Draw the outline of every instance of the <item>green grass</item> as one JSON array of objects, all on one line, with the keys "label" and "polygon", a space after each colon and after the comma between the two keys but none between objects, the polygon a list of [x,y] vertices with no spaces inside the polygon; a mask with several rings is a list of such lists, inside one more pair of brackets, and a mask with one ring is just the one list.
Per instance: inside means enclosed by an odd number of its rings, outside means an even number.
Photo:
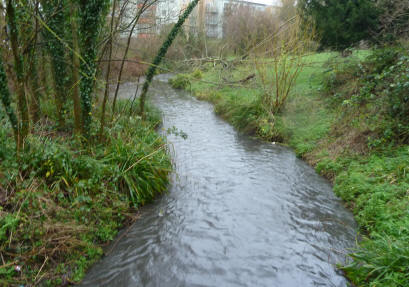
[{"label": "green grass", "polygon": [[[38,126],[36,130],[28,139],[29,151],[21,153],[17,160],[14,144],[7,121],[0,118],[0,252],[2,256],[0,263],[0,286],[29,285],[59,286],[69,282],[79,282],[84,275],[87,268],[103,254],[102,247],[116,236],[118,230],[131,221],[136,208],[150,201],[158,194],[166,190],[171,166],[164,139],[155,132],[158,121],[158,114],[150,109],[146,123],[136,117],[120,116],[112,127],[107,127],[105,142],[97,140],[83,146],[80,140],[61,133],[54,133],[50,123]],[[99,130],[95,121],[92,131],[94,135]],[[16,266],[20,266],[22,271],[15,271]],[[120,103],[121,109],[125,105]]]},{"label": "green grass", "polygon": [[[213,102],[216,112],[240,130],[254,134],[266,140],[280,140],[294,149],[298,156],[303,158],[315,167],[318,172],[333,181],[335,192],[353,212],[360,228],[359,232],[362,239],[357,248],[351,252],[352,261],[350,265],[341,267],[356,286],[369,286],[402,287],[409,286],[409,145],[397,142],[388,142],[389,138],[384,135],[388,123],[385,119],[381,121],[370,117],[380,114],[371,112],[380,104],[384,105],[384,101],[372,102],[365,101],[355,107],[350,106],[350,101],[340,100],[343,94],[352,92],[362,72],[356,73],[354,67],[371,55],[371,51],[355,51],[352,56],[347,58],[337,57],[337,53],[323,53],[311,55],[305,58],[307,65],[299,76],[291,95],[281,113],[275,116],[273,123],[260,107],[258,96],[261,90],[257,79],[243,86],[226,85],[223,78],[228,77],[232,80],[240,80],[254,71],[250,64],[242,64],[229,73],[218,67],[204,67],[203,81],[192,81],[192,91],[197,98]],[[324,83],[342,75],[338,71],[345,71],[346,77],[340,79],[342,83],[335,94],[327,94]],[[379,140],[370,139],[377,135]],[[373,131],[382,130],[376,135]]]}]

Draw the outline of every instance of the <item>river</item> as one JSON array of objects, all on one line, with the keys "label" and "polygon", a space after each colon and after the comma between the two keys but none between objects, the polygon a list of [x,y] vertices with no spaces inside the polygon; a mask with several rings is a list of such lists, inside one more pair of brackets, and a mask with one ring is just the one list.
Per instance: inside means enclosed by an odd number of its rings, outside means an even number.
[{"label": "river", "polygon": [[[334,265],[344,262],[348,248],[354,247],[356,238],[356,226],[352,216],[333,193],[329,182],[315,173],[314,169],[296,157],[292,149],[254,139],[237,132],[227,123],[215,115],[210,104],[195,99],[185,92],[172,90],[166,83],[167,75],[156,78],[151,90],[152,101],[163,113],[164,129],[175,127],[187,134],[187,139],[174,135],[168,136],[175,167],[169,192],[140,210],[140,217],[115,245],[110,253],[90,269],[81,286],[111,286],[115,287],[142,286],[267,286],[271,287],[348,286],[347,281]],[[121,90],[121,96],[126,98],[134,94],[135,84],[124,84]]]}]

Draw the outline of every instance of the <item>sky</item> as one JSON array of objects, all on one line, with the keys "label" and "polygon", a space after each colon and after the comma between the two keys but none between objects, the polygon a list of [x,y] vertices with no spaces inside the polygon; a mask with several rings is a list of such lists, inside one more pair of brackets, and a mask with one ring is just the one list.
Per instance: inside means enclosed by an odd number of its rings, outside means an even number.
[{"label": "sky", "polygon": [[276,5],[281,1],[277,0],[248,0],[246,1],[252,2],[265,4],[272,5]]}]

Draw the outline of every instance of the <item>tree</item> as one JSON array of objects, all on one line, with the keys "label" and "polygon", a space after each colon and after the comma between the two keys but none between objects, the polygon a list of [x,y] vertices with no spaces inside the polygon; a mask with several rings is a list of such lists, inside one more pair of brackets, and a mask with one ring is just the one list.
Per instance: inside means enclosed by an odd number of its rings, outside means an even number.
[{"label": "tree", "polygon": [[75,133],[78,134],[81,132],[82,126],[81,127],[82,122],[81,105],[79,84],[80,78],[79,73],[80,67],[80,63],[79,52],[80,54],[78,39],[78,27],[77,23],[78,19],[77,10],[78,10],[77,3],[71,3],[70,7],[71,17],[70,21],[71,21],[72,44],[73,48],[72,57],[72,93],[74,116],[74,121]]},{"label": "tree", "polygon": [[67,69],[65,53],[66,50],[63,42],[66,26],[66,20],[64,16],[65,2],[60,0],[42,0],[41,3],[43,9],[43,13],[50,29],[43,29],[43,33],[48,51],[51,58],[51,66],[53,75],[55,94],[55,101],[57,110],[58,128],[63,128],[65,123],[64,116],[66,112],[66,95],[67,73]]},{"label": "tree", "polygon": [[376,29],[377,21],[379,15],[379,11],[376,6],[374,0],[346,0],[342,1],[336,0],[300,0],[298,6],[305,20],[311,20],[315,23],[317,31],[320,37],[321,48],[331,48],[337,50],[343,50],[356,44],[362,40],[366,40],[370,38],[370,31]]},{"label": "tree", "polygon": [[80,48],[83,60],[80,65],[81,78],[80,85],[82,115],[83,133],[87,138],[89,135],[91,122],[92,94],[94,89],[94,85],[97,67],[95,62],[97,54],[97,42],[101,26],[105,17],[105,14],[108,10],[110,1],[104,0],[96,0],[92,1],[84,0],[80,0],[79,4],[80,10],[80,30]]},{"label": "tree", "polygon": [[270,10],[260,11],[251,7],[246,4],[240,4],[232,3],[226,7],[225,12],[224,35],[231,49],[233,49],[236,54],[246,54],[255,45],[270,35],[273,31],[277,29],[279,25],[279,18]]},{"label": "tree", "polygon": [[16,18],[16,9],[14,1],[8,0],[6,5],[7,19],[7,23],[10,28],[10,33],[9,31],[11,49],[13,53],[14,63],[15,64],[16,82],[17,106],[18,106],[19,114],[20,119],[18,127],[17,150],[21,150],[23,148],[25,139],[27,137],[29,130],[29,117],[26,96],[24,84],[24,60],[21,51],[19,40],[19,32]]},{"label": "tree", "polygon": [[3,64],[1,57],[0,58],[0,97],[2,104],[11,124],[16,142],[18,141],[18,120],[14,111],[11,105],[11,97],[7,83],[8,83],[6,73],[4,69]]}]

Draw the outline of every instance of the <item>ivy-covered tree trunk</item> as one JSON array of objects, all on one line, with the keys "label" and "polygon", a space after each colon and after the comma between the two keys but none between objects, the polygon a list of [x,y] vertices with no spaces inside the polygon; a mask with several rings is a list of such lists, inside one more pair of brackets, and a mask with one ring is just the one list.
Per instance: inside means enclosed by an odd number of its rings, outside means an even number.
[{"label": "ivy-covered tree trunk", "polygon": [[46,20],[49,27],[60,39],[58,39],[47,29],[43,29],[48,51],[51,59],[51,68],[54,82],[55,94],[55,100],[57,111],[57,119],[59,128],[63,128],[65,124],[65,120],[64,117],[66,112],[65,108],[66,98],[67,69],[65,59],[65,50],[64,43],[60,40],[64,39],[64,35],[66,27],[64,12],[64,0],[42,0],[41,3]]},{"label": "ivy-covered tree trunk", "polygon": [[109,0],[80,0],[80,37],[82,57],[85,61],[82,61],[80,66],[81,76],[80,88],[81,98],[82,113],[83,129],[83,133],[85,137],[89,136],[91,121],[92,95],[96,70],[96,65],[95,61],[97,53],[97,41],[100,28],[103,18],[104,20],[105,12],[109,5]]},{"label": "ivy-covered tree trunk", "polygon": [[77,8],[73,1],[70,8],[71,14],[72,45],[73,43],[72,64],[72,97],[74,105],[74,129],[77,134],[81,133],[82,128],[81,111],[81,105],[79,83],[80,79],[79,75],[80,65],[79,53],[80,53],[78,41]]},{"label": "ivy-covered tree trunk", "polygon": [[[15,113],[12,107],[11,106],[11,98],[10,93],[8,87],[8,83],[6,73],[4,69],[2,58],[0,56],[0,95],[2,104],[9,119],[12,127],[14,136],[17,144],[18,138],[18,121]],[[0,52],[2,52],[2,49],[0,49]]]},{"label": "ivy-covered tree trunk", "polygon": [[18,132],[17,149],[20,150],[23,148],[24,142],[29,130],[29,117],[26,97],[24,85],[24,63],[23,58],[20,52],[18,38],[18,31],[17,27],[16,18],[15,3],[11,0],[7,0],[6,13],[7,11],[7,22],[10,30],[9,33],[10,41],[15,63],[15,70],[17,79],[16,86],[17,100],[19,112],[20,120],[18,127]]},{"label": "ivy-covered tree trunk", "polygon": [[173,41],[176,37],[181,28],[185,21],[188,17],[199,1],[200,0],[193,0],[188,6],[185,10],[183,14],[179,17],[178,21],[173,27],[164,43],[162,45],[152,64],[149,68],[147,73],[145,82],[143,86],[141,95],[140,100],[140,115],[144,118],[144,111],[146,96],[150,85],[157,68],[166,54]]}]

